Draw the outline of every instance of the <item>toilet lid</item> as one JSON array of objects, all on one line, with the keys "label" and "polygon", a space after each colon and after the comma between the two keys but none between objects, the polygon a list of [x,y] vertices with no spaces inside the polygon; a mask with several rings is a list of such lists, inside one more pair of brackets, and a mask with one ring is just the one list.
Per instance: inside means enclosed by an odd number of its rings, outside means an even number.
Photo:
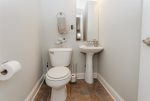
[{"label": "toilet lid", "polygon": [[66,67],[54,67],[50,69],[47,73],[48,76],[52,78],[57,78],[55,79],[59,78],[62,78],[66,76],[70,73],[69,69]]}]

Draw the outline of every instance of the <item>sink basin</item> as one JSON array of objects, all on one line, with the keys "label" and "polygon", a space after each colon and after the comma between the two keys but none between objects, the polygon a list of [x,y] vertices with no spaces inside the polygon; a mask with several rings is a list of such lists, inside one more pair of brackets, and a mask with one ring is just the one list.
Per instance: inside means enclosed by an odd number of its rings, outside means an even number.
[{"label": "sink basin", "polygon": [[89,47],[84,45],[79,47],[81,52],[88,53],[95,53],[99,52],[103,50],[103,47]]},{"label": "sink basin", "polygon": [[92,84],[93,82],[93,56],[94,54],[102,51],[103,49],[103,47],[98,46],[100,47],[91,47],[83,45],[84,46],[79,46],[81,52],[86,53],[86,63],[85,76],[85,80],[88,84]]}]

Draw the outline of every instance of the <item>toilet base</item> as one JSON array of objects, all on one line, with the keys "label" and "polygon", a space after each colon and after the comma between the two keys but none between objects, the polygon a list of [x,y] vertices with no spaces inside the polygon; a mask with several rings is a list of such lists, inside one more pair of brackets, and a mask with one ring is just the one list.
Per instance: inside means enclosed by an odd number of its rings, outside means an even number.
[{"label": "toilet base", "polygon": [[65,101],[67,96],[67,93],[66,86],[62,87],[64,88],[56,89],[52,88],[51,96],[51,100],[49,101]]}]

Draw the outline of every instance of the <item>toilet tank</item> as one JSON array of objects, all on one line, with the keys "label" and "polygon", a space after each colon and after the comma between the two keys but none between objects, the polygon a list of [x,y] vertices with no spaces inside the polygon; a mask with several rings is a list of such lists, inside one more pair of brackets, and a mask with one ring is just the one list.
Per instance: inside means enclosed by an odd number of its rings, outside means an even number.
[{"label": "toilet tank", "polygon": [[72,52],[72,48],[50,48],[49,51],[50,61],[52,66],[56,67],[57,66],[69,66],[69,65],[71,61]]}]

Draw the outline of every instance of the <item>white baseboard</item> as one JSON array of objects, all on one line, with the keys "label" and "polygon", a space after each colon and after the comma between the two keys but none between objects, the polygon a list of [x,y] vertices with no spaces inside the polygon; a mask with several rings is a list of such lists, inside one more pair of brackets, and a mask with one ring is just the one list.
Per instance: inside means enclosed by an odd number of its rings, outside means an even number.
[{"label": "white baseboard", "polygon": [[103,77],[99,74],[97,74],[97,78],[99,81],[107,91],[113,99],[115,101],[126,101],[115,91]]},{"label": "white baseboard", "polygon": [[[85,73],[77,73],[77,79],[84,79],[85,77],[84,78]],[[97,78],[97,73],[93,73],[93,77],[96,78]]]},{"label": "white baseboard", "polygon": [[25,100],[26,101],[33,101],[41,86],[44,80],[45,76],[43,74],[40,79],[39,79],[34,87]]}]

